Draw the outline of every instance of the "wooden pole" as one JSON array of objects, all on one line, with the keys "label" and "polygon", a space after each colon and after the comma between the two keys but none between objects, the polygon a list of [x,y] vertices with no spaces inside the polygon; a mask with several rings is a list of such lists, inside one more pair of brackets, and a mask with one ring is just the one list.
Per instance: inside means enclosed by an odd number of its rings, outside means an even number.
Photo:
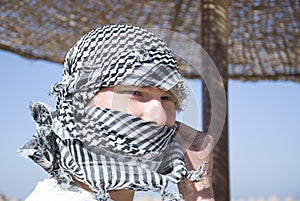
[{"label": "wooden pole", "polygon": [[[202,46],[213,60],[223,80],[223,81],[227,95],[227,87],[228,77],[227,73],[228,57],[228,52],[227,54],[228,46],[228,14],[229,0],[202,0],[202,37],[201,36]],[[229,174],[228,145],[228,121],[226,116],[224,127],[221,135],[214,149],[213,180],[213,186],[216,201],[230,201]],[[203,82],[202,88],[203,112],[203,127],[204,131],[208,130],[210,124],[211,114],[211,102],[209,96],[209,91]]]}]

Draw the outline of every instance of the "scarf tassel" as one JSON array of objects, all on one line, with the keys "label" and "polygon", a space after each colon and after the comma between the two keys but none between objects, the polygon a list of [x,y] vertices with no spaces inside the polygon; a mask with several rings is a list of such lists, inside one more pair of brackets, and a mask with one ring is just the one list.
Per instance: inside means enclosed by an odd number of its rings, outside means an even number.
[{"label": "scarf tassel", "polygon": [[56,174],[57,183],[61,188],[66,190],[67,189],[71,187],[72,177],[70,173],[68,171],[60,169]]},{"label": "scarf tassel", "polygon": [[113,201],[110,197],[109,193],[103,188],[104,189],[102,189],[95,195],[95,199],[98,201]]},{"label": "scarf tassel", "polygon": [[181,194],[180,194],[176,192],[164,192],[162,195],[162,201],[184,201],[184,200]]},{"label": "scarf tassel", "polygon": [[196,182],[200,181],[200,179],[204,176],[208,174],[206,169],[207,163],[208,162],[204,162],[197,170],[193,170],[187,171],[187,173],[186,178],[191,181]]}]

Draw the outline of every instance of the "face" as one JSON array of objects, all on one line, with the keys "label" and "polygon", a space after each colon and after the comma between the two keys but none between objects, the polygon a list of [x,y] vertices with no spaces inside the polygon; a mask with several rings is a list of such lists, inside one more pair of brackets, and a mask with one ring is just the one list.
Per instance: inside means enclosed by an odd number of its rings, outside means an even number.
[{"label": "face", "polygon": [[149,87],[118,86],[113,87],[108,87],[100,90],[92,99],[89,104],[94,106],[108,108],[124,112],[154,123],[160,126],[166,125],[166,126],[170,127],[174,126],[175,122],[176,112],[176,106],[177,104],[175,96],[170,92],[161,90],[161,89]]}]

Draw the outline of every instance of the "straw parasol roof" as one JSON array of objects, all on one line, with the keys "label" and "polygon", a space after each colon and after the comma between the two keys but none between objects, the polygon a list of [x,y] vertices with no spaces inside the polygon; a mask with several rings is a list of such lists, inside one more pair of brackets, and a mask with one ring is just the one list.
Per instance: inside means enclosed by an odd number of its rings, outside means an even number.
[{"label": "straw parasol roof", "polygon": [[[90,0],[86,1],[74,0],[67,1],[55,0],[50,1],[42,0],[2,0],[0,14],[0,49],[10,51],[31,59],[41,59],[59,63],[62,63],[67,51],[82,35],[95,28],[109,24],[130,24],[148,28],[163,28],[178,32],[187,36],[206,48],[215,61],[226,87],[227,79],[258,81],[256,80],[286,80],[300,82],[300,0],[230,0],[198,0],[174,0],[170,1],[164,0]],[[228,129],[226,121],[220,141],[214,150],[214,183],[216,201],[229,201],[228,148]],[[189,65],[180,65],[183,76],[189,78],[201,78]],[[204,126],[209,123],[210,103],[209,98],[203,98],[204,117]],[[204,97],[209,97],[204,89]]]},{"label": "straw parasol roof", "polygon": [[[1,4],[0,37],[0,49],[8,50],[32,59],[42,59],[54,62],[62,63],[67,50],[85,33],[94,28],[108,24],[128,24],[151,27],[170,29],[181,33],[200,43],[201,39],[201,0],[178,0],[174,1],[158,0],[148,0],[138,1],[126,0],[122,1],[114,0],[90,0],[85,2],[72,0],[66,1],[54,0],[50,1],[12,0],[2,0]],[[231,0],[229,10],[228,69],[228,78],[239,80],[283,80],[300,81],[300,0]],[[199,77],[193,70],[186,66],[182,68],[184,76],[191,78]]]}]

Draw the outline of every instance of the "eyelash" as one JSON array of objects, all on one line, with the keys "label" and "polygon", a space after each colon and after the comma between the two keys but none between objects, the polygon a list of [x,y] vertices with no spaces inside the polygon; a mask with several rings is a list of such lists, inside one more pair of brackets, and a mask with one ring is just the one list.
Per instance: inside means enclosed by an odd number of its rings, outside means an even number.
[{"label": "eyelash", "polygon": [[[144,94],[140,91],[130,90],[124,90],[126,91],[122,91],[119,93],[126,94],[134,96],[142,97],[143,95]],[[161,100],[170,101],[168,100],[173,100],[173,98],[169,96],[163,96],[162,95]]]},{"label": "eyelash", "polygon": [[170,96],[162,96],[161,99],[164,100],[172,100]]},{"label": "eyelash", "polygon": [[131,94],[135,96],[142,96],[143,95],[142,92],[138,91],[132,91],[132,93]]},{"label": "eyelash", "polygon": [[143,94],[141,92],[133,90],[125,90],[123,91],[122,91],[117,92],[121,94],[134,95],[140,96]]}]

